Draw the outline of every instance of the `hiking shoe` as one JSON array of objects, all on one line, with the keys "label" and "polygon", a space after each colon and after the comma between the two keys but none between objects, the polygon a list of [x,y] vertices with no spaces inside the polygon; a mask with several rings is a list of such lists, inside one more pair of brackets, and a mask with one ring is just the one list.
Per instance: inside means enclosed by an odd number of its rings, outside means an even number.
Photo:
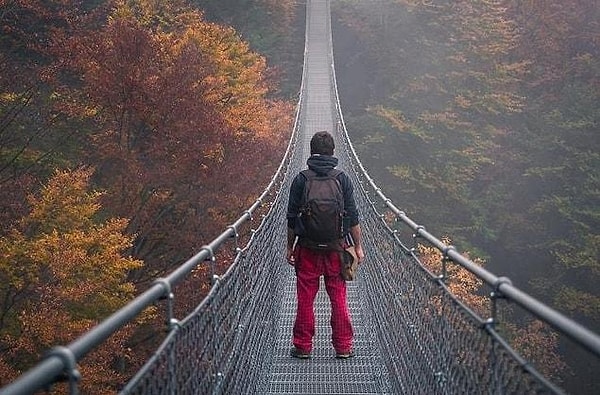
[{"label": "hiking shoe", "polygon": [[341,352],[336,352],[336,358],[339,359],[347,359],[355,356],[355,354],[353,350],[349,350],[351,351],[339,353]]},{"label": "hiking shoe", "polygon": [[290,355],[295,358],[302,359],[307,359],[311,357],[311,356],[310,352],[308,352],[302,351],[293,346],[290,352]]}]

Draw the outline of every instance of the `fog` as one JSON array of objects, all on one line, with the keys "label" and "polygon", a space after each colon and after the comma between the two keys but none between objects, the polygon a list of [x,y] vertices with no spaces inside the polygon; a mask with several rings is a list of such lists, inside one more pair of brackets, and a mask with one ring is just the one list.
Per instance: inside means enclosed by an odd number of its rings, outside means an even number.
[{"label": "fog", "polygon": [[[340,99],[349,133],[365,167],[387,196],[417,222],[439,237],[449,236],[458,249],[486,259],[486,268],[498,276],[507,276],[518,287],[598,333],[600,329],[600,303],[597,241],[599,232],[598,213],[600,202],[597,193],[600,142],[598,131],[600,64],[600,43],[592,38],[600,32],[594,21],[600,19],[600,11],[589,0],[550,16],[517,2],[507,9],[460,9],[462,3],[457,3],[454,16],[435,9],[382,2],[335,2],[333,19],[334,51]],[[476,28],[468,24],[481,19],[493,26],[493,17],[505,31],[484,27],[491,37],[476,37]],[[600,383],[584,385],[567,378],[565,388],[579,393],[594,392]],[[536,30],[544,24],[556,24],[556,29]],[[567,358],[580,360],[580,356],[567,352]],[[509,28],[506,18],[514,15]],[[583,363],[577,369],[591,369]],[[587,376],[596,378],[592,369]]]}]

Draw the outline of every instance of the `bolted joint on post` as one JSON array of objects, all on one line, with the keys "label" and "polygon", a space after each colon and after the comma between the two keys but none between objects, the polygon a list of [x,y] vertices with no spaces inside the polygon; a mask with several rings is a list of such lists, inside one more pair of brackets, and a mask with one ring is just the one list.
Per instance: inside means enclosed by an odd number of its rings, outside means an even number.
[{"label": "bolted joint on post", "polygon": [[499,288],[504,284],[512,285],[512,281],[507,277],[502,276],[496,279],[492,285],[492,291],[490,294],[490,299],[491,307],[490,305],[491,313],[491,317],[487,320],[491,323],[488,325],[493,328],[498,321],[498,308],[497,303],[498,299],[504,298],[504,296],[501,292]]},{"label": "bolted joint on post", "polygon": [[238,253],[240,249],[239,246],[239,234],[235,225],[232,225],[227,227],[227,229],[231,229],[233,232],[232,236],[230,237],[234,238],[235,242],[235,252]]},{"label": "bolted joint on post", "polygon": [[457,251],[455,247],[452,245],[451,245],[443,248],[441,252],[442,252],[442,259],[446,261],[452,260],[449,256],[449,252],[452,251]]},{"label": "bolted joint on post", "polygon": [[171,284],[164,278],[158,278],[153,282],[153,286],[155,284],[160,284],[163,289],[163,293],[161,297],[161,299],[168,299],[173,298],[173,296],[171,288]]},{"label": "bolted joint on post", "polygon": [[47,353],[46,358],[57,357],[62,361],[64,367],[63,371],[64,379],[68,380],[69,384],[69,395],[75,395],[79,394],[77,383],[81,380],[81,375],[77,367],[77,362],[75,356],[71,350],[62,346],[58,346],[53,348]]},{"label": "bolted joint on post", "polygon": [[413,246],[410,251],[416,254],[418,250],[418,238],[421,237],[420,232],[421,230],[425,230],[425,227],[421,225],[419,225],[415,228],[415,232],[412,234],[413,242]]},{"label": "bolted joint on post", "polygon": [[495,319],[490,317],[491,318],[486,319],[481,326],[481,328],[484,328],[495,329],[495,326],[497,322]]},{"label": "bolted joint on post", "polygon": [[216,260],[213,249],[208,245],[204,245],[206,246],[201,247],[201,251],[206,250],[209,254],[209,256],[204,260],[210,262],[211,274],[211,286],[213,283],[213,278],[217,276],[216,271]]},{"label": "bolted joint on post", "polygon": [[177,330],[181,328],[182,326],[180,321],[176,319],[172,318],[171,318],[168,323],[169,331]]},{"label": "bolted joint on post", "polygon": [[164,278],[157,278],[152,284],[159,284],[163,287],[164,292],[161,298],[163,300],[167,299],[167,314],[166,323],[170,330],[170,324],[173,319],[174,314],[174,310],[173,303],[175,297],[170,283]]},{"label": "bolted joint on post", "polygon": [[508,277],[502,276],[496,279],[496,280],[492,285],[492,291],[490,295],[493,298],[502,298],[504,297],[501,292],[499,288],[503,285],[505,284],[512,285],[512,282]]}]

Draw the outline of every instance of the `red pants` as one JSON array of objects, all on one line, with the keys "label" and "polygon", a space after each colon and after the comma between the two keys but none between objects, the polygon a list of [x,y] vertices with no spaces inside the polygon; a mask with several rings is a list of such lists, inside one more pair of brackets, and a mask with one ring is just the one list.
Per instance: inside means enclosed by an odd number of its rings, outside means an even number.
[{"label": "red pants", "polygon": [[339,253],[334,251],[330,252],[314,251],[298,245],[295,254],[295,261],[297,296],[297,312],[293,330],[293,343],[296,348],[304,352],[312,351],[312,341],[315,331],[314,301],[319,289],[320,276],[324,276],[325,285],[331,304],[331,314],[332,342],[336,353],[348,353],[352,348],[353,331],[347,303],[346,282],[341,278],[340,271],[341,263]]}]

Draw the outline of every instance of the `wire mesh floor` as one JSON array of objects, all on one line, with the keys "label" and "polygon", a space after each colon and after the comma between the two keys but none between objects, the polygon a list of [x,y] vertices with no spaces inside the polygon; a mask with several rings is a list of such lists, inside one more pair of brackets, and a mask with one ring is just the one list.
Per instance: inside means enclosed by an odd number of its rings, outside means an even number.
[{"label": "wire mesh floor", "polygon": [[284,278],[283,295],[281,302],[280,324],[273,350],[274,356],[266,390],[267,394],[376,394],[389,393],[386,387],[385,368],[382,363],[373,335],[369,328],[368,310],[363,308],[363,302],[360,297],[360,279],[355,282],[348,282],[348,301],[354,329],[354,343],[355,357],[344,360],[336,359],[331,340],[330,313],[331,309],[322,278],[315,303],[316,331],[311,359],[302,360],[291,357],[290,352],[292,345],[292,330],[296,309],[296,295],[294,269],[290,267]]}]

